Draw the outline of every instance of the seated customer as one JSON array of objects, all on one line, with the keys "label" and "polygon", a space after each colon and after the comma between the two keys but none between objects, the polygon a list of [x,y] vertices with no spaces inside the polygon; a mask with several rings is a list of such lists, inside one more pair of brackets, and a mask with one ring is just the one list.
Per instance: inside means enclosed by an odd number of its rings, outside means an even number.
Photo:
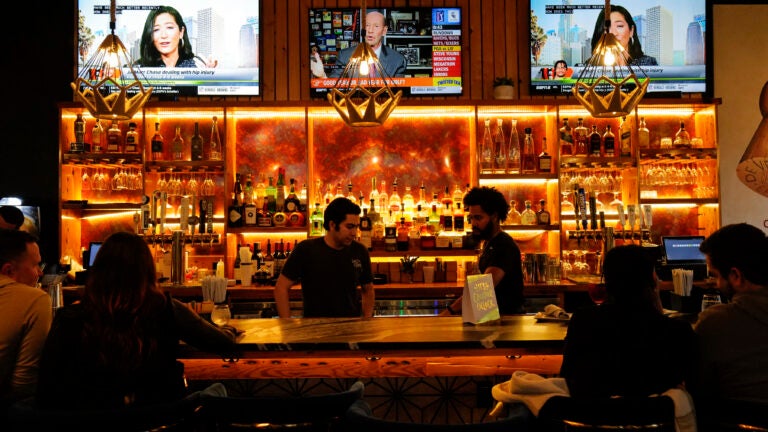
[{"label": "seated customer", "polygon": [[165,295],[157,284],[153,256],[144,239],[132,233],[118,232],[110,236],[103,244],[89,273],[81,303],[64,307],[56,313],[41,359],[37,400],[42,409],[66,409],[95,410],[149,405],[177,400],[186,395],[183,365],[177,361],[180,340],[202,350],[224,354],[231,354],[235,348],[233,332],[222,330],[203,320],[182,303]]},{"label": "seated customer", "polygon": [[[745,223],[724,226],[703,241],[699,249],[705,254],[710,274],[716,279],[717,287],[725,295],[730,297],[730,303],[712,306],[701,313],[694,327],[699,340],[699,372],[690,388],[697,402],[697,411],[700,415],[722,410],[723,402],[735,399],[748,399],[768,405],[768,239],[762,230]],[[768,413],[763,411],[764,418],[768,418]]]},{"label": "seated customer", "polygon": [[643,247],[636,245],[615,247],[606,254],[604,262],[604,280],[608,299],[601,305],[576,311],[568,324],[561,375],[566,379],[571,397],[645,396],[662,393],[687,381],[695,353],[694,333],[689,323],[664,316],[658,294],[653,261]]}]

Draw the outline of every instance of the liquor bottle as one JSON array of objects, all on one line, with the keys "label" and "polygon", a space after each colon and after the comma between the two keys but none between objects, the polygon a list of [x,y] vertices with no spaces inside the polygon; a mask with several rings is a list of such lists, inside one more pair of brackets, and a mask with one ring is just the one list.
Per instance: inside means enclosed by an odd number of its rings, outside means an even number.
[{"label": "liquor bottle", "polygon": [[181,127],[177,126],[175,129],[175,135],[172,141],[171,146],[172,156],[172,160],[179,161],[183,160],[183,151],[184,141],[181,135]]},{"label": "liquor bottle", "polygon": [[538,173],[550,173],[552,165],[552,157],[547,151],[547,142],[546,137],[542,137],[542,151],[538,157]]},{"label": "liquor bottle", "polygon": [[401,198],[398,192],[397,178],[395,178],[393,182],[393,191],[389,198],[389,209],[396,218],[399,217],[401,210]]},{"label": "liquor bottle", "polygon": [[677,132],[674,139],[673,143],[674,147],[681,148],[687,148],[691,147],[691,141],[689,132],[686,131],[684,122],[680,120],[680,128]]},{"label": "liquor bottle", "polygon": [[100,119],[97,118],[92,131],[92,135],[91,139],[92,143],[92,153],[104,153],[103,140],[105,138],[104,134],[104,130],[100,122]]},{"label": "liquor bottle", "polygon": [[604,148],[603,155],[606,157],[616,157],[615,144],[615,136],[611,130],[611,126],[612,125],[608,124],[602,138],[603,142],[603,150]]},{"label": "liquor bottle", "polygon": [[455,202],[455,207],[453,215],[453,223],[454,231],[463,234],[465,230],[465,213],[462,209],[462,202]]},{"label": "liquor bottle", "polygon": [[421,205],[422,209],[426,210],[428,207],[428,203],[426,200],[426,190],[423,180],[419,189],[419,198],[417,202],[416,201],[416,206]]},{"label": "liquor bottle", "polygon": [[376,241],[378,240],[382,240],[385,234],[385,226],[381,214],[376,211],[375,203],[371,199],[371,206],[368,213],[368,216],[371,220],[373,228],[372,239]]},{"label": "liquor bottle", "polygon": [[372,221],[368,215],[368,209],[364,207],[363,211],[363,215],[360,219],[360,242],[365,246],[367,250],[372,251],[373,249],[372,243],[373,229]]},{"label": "liquor bottle", "polygon": [[440,219],[440,225],[442,226],[442,230],[448,232],[453,230],[453,213],[452,208],[450,204],[446,202],[444,205]]},{"label": "liquor bottle", "polygon": [[539,210],[536,214],[536,223],[539,225],[550,225],[551,221],[550,212],[546,210],[544,198],[539,200],[540,206]]},{"label": "liquor bottle", "polygon": [[259,179],[254,189],[254,201],[257,207],[258,208],[262,208],[265,201],[266,194],[266,190],[265,175],[262,173],[259,174]]},{"label": "liquor bottle", "polygon": [[211,130],[209,148],[209,155],[208,159],[216,161],[222,160],[222,149],[221,140],[218,128],[217,121],[217,116],[213,116]]},{"label": "liquor bottle", "polygon": [[323,197],[323,199],[324,207],[328,205],[334,198],[334,195],[331,189],[331,184],[327,182],[326,187],[326,191]]},{"label": "liquor bottle", "polygon": [[295,190],[295,178],[290,178],[290,188],[289,193],[285,200],[285,204],[287,217],[287,226],[292,227],[300,227],[305,225],[305,217],[303,212],[301,209],[301,203]]},{"label": "liquor bottle", "polygon": [[271,240],[268,238],[266,248],[266,253],[264,257],[263,267],[265,275],[268,279],[272,279],[275,275],[275,258],[272,253],[271,244]]},{"label": "liquor bottle", "polygon": [[574,128],[574,140],[575,146],[574,153],[575,155],[586,156],[588,153],[587,149],[588,135],[588,129],[584,126],[583,122],[583,118],[578,118],[576,128]]},{"label": "liquor bottle", "polygon": [[409,247],[409,229],[405,221],[405,217],[400,218],[400,222],[397,227],[396,234],[396,250],[401,251],[408,251]]},{"label": "liquor bottle", "polygon": [[523,149],[521,157],[521,174],[532,174],[536,172],[536,162],[535,147],[532,133],[532,129],[528,127],[524,129],[525,135]]},{"label": "liquor bottle", "polygon": [[619,128],[620,150],[619,155],[623,158],[627,157],[631,157],[632,153],[631,142],[631,131],[630,127],[629,122],[627,122],[626,116],[623,116]]},{"label": "liquor bottle", "polygon": [[448,205],[447,206],[451,209],[453,208],[453,200],[452,195],[449,189],[449,186],[446,185],[440,203],[444,206]]},{"label": "liquor bottle", "polygon": [[431,210],[428,216],[428,232],[432,234],[437,234],[440,230],[440,215],[437,209],[439,204],[435,203],[431,205]]},{"label": "liquor bottle", "polygon": [[286,260],[285,252],[285,244],[281,238],[280,243],[275,242],[274,269],[274,274],[277,278],[281,273]]},{"label": "liquor bottle", "polygon": [[278,168],[278,176],[276,186],[276,212],[285,212],[285,199],[286,195],[285,186],[285,168]]},{"label": "liquor bottle", "polygon": [[463,191],[458,183],[457,183],[454,190],[452,194],[452,200],[454,204],[463,202],[464,191]]},{"label": "liquor bottle", "polygon": [[272,225],[276,227],[287,227],[287,215],[282,208],[278,208],[272,215]]},{"label": "liquor bottle", "polygon": [[381,180],[380,184],[382,189],[379,192],[377,204],[377,209],[382,219],[386,225],[386,216],[389,212],[389,196],[386,190],[386,180]]},{"label": "liquor bottle", "polygon": [[243,212],[244,216],[244,226],[257,226],[258,222],[258,209],[253,200],[253,194],[252,175],[248,174],[246,177],[246,183],[243,192],[243,204],[244,208]]},{"label": "liquor bottle", "polygon": [[255,270],[260,269],[263,264],[264,254],[262,253],[261,244],[260,242],[253,242],[253,250],[251,258],[252,261],[256,267],[254,268]]},{"label": "liquor bottle", "polygon": [[126,132],[125,139],[125,147],[124,151],[127,153],[137,153],[139,150],[139,134],[136,130],[136,123],[130,121],[128,131]]},{"label": "liquor bottle", "polygon": [[239,202],[242,191],[240,181],[241,181],[239,172],[237,173],[234,187],[234,191],[232,194],[232,202],[228,209],[228,227],[242,227],[244,222],[243,219],[243,208]]},{"label": "liquor bottle", "polygon": [[648,149],[650,144],[650,137],[649,130],[647,127],[644,117],[641,117],[639,126],[638,131],[638,147],[642,149]]},{"label": "liquor bottle", "polygon": [[507,155],[508,159],[507,168],[507,173],[516,174],[520,174],[521,162],[521,152],[519,135],[517,129],[517,120],[512,118],[510,132],[509,143],[507,149]]},{"label": "liquor bottle", "polygon": [[117,153],[121,152],[122,148],[121,143],[121,132],[117,120],[112,120],[111,124],[107,132],[107,153]]},{"label": "liquor bottle", "polygon": [[242,283],[241,259],[239,251],[242,245],[238,244],[235,255],[235,259],[233,267],[233,276],[236,285],[241,285]]},{"label": "liquor bottle", "polygon": [[406,185],[404,194],[402,197],[402,210],[407,222],[409,221],[413,221],[415,217],[415,201],[413,196],[411,192],[411,187]]},{"label": "liquor bottle", "polygon": [[521,225],[537,225],[537,218],[536,213],[532,210],[531,205],[531,200],[525,200],[525,210],[521,214]]},{"label": "liquor bottle", "polygon": [[194,133],[190,140],[191,158],[192,161],[203,161],[203,148],[204,146],[203,139],[199,132],[199,123],[195,121],[194,126]]},{"label": "liquor bottle", "polygon": [[505,173],[506,171],[508,161],[507,158],[507,142],[504,135],[503,128],[503,119],[499,118],[496,122],[496,127],[494,131],[493,138],[494,146],[493,150],[495,158],[495,172],[500,173]]},{"label": "liquor bottle", "polygon": [[270,176],[268,179],[268,184],[266,188],[266,197],[265,201],[267,202],[268,206],[268,210],[273,214],[276,210],[277,189],[274,184],[274,177]]},{"label": "liquor bottle", "polygon": [[[75,143],[80,144],[84,144],[85,140],[85,121],[82,114],[78,113],[74,122],[74,129]],[[81,145],[79,151],[83,151]]]},{"label": "liquor bottle", "polygon": [[377,187],[377,181],[375,176],[374,175],[371,179],[371,190],[369,194],[368,199],[369,201],[373,200],[374,204],[378,202],[378,195],[379,193]]},{"label": "liquor bottle", "polygon": [[350,200],[351,202],[356,203],[357,203],[357,199],[353,191],[353,185],[350,178],[347,184],[347,193],[346,198]]},{"label": "liquor bottle", "polygon": [[152,159],[155,161],[161,161],[165,159],[164,152],[164,139],[160,131],[160,123],[156,121],[155,126],[155,130],[154,134],[151,139],[151,143]]},{"label": "liquor bottle", "polygon": [[334,200],[336,198],[340,198],[344,197],[344,195],[342,189],[341,182],[337,182],[336,187],[336,192],[334,196]]},{"label": "liquor bottle", "polygon": [[592,127],[591,133],[589,137],[589,156],[599,157],[603,155],[602,148],[602,138],[597,129],[597,125],[593,124]]},{"label": "liquor bottle", "polygon": [[517,210],[516,205],[516,200],[510,200],[510,209],[507,216],[507,223],[514,225],[521,225],[521,213]]},{"label": "liquor bottle", "polygon": [[493,140],[490,125],[491,119],[485,119],[483,136],[478,153],[480,172],[482,174],[488,174],[493,172],[494,165]]},{"label": "liquor bottle", "polygon": [[563,126],[559,129],[560,135],[560,156],[572,156],[574,153],[574,141],[571,127],[570,127],[568,118],[563,118]]},{"label": "liquor bottle", "polygon": [[[299,200],[299,211],[307,215],[308,207],[309,209],[308,202],[308,188],[306,183],[303,183],[298,196]],[[361,193],[361,202],[362,200],[362,191]]]},{"label": "liquor bottle", "polygon": [[268,201],[264,199],[261,209],[257,213],[257,227],[271,227],[273,219],[273,213],[269,210]]}]

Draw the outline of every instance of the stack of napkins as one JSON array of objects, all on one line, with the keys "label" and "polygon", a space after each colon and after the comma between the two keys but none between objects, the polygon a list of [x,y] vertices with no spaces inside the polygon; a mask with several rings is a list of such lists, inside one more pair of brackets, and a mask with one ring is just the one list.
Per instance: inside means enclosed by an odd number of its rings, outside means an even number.
[{"label": "stack of napkins", "polygon": [[211,301],[214,303],[223,303],[226,299],[227,283],[227,279],[225,278],[210,276],[206,276],[202,281],[202,293],[204,301]]},{"label": "stack of napkins", "polygon": [[673,285],[674,293],[683,296],[690,296],[692,288],[693,278],[693,270],[679,269],[672,269],[672,273]]},{"label": "stack of napkins", "polygon": [[544,309],[543,316],[561,319],[567,319],[571,317],[565,310],[558,306],[553,304],[547,304]]}]

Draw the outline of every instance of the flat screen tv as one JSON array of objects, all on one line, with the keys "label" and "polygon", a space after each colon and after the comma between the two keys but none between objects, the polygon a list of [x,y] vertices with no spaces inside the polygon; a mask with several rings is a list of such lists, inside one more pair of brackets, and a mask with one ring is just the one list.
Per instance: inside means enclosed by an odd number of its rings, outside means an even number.
[{"label": "flat screen tv", "polygon": [[[366,9],[368,13],[378,11],[384,15],[387,28],[383,43],[403,55],[406,61],[406,69],[402,76],[393,77],[393,87],[405,89],[405,94],[418,95],[460,95],[462,91],[462,10],[457,7],[404,7],[394,8]],[[362,39],[360,9],[351,8],[325,9],[309,9],[310,60],[311,90],[313,96],[322,96],[334,85],[343,67],[336,63],[340,50],[353,49]]]},{"label": "flat screen tv", "polygon": [[[259,68],[259,32],[260,0],[120,0],[117,5],[115,34],[120,38],[137,67],[137,76],[144,76],[150,85],[154,87],[153,95],[215,96],[258,95],[260,91]],[[162,6],[174,7],[183,19],[190,45],[195,56],[194,65],[188,63],[171,68],[139,65],[142,35],[148,16],[152,10]],[[99,45],[110,32],[110,0],[76,0],[79,13],[77,63],[79,72]],[[129,73],[128,69],[123,68],[123,74]]]},{"label": "flat screen tv", "polygon": [[[633,36],[640,45],[644,56],[639,66],[650,79],[647,96],[672,96],[693,93],[711,96],[713,83],[712,79],[711,48],[712,9],[710,0],[625,0],[618,2],[611,2],[611,6],[622,6],[629,12],[635,24],[635,32]],[[530,29],[531,95],[571,94],[571,89],[591,53],[593,35],[598,17],[602,16],[605,3],[600,0],[530,0]],[[565,78],[555,78],[554,73],[555,62],[565,60],[567,66]]]}]

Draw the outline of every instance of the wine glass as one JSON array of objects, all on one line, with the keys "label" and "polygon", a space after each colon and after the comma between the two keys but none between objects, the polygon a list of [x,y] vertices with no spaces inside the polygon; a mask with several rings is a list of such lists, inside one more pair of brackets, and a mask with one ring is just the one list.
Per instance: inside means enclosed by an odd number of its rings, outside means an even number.
[{"label": "wine glass", "polygon": [[601,305],[606,299],[607,295],[605,285],[602,281],[599,283],[593,283],[588,285],[588,293],[592,301],[597,305]]},{"label": "wine glass", "polygon": [[218,326],[222,326],[226,325],[229,321],[231,317],[231,313],[228,304],[214,304],[211,314],[211,318],[212,322]]},{"label": "wine glass", "polygon": [[215,185],[214,181],[210,178],[208,174],[206,174],[206,177],[204,181],[203,181],[201,193],[202,196],[214,196],[215,194]]}]

